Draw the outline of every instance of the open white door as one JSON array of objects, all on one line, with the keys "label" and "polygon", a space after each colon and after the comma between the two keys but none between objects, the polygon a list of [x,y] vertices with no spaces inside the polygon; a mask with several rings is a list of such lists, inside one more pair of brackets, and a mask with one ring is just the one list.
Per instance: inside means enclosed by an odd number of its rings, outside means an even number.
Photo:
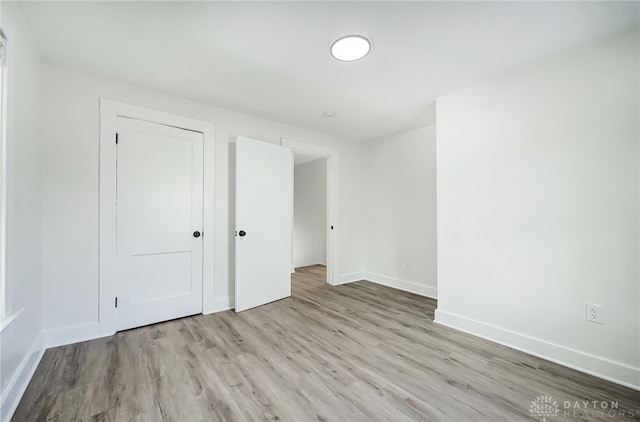
[{"label": "open white door", "polygon": [[202,312],[202,240],[201,233],[203,221],[203,134],[158,124],[125,118],[118,118],[117,169],[117,227],[116,231],[117,331],[195,314]]},{"label": "open white door", "polygon": [[290,266],[291,262],[292,198],[292,151],[288,148],[278,145],[246,138],[239,137],[236,146],[236,203],[235,272],[236,276],[235,291],[235,311],[238,312],[291,296]]}]

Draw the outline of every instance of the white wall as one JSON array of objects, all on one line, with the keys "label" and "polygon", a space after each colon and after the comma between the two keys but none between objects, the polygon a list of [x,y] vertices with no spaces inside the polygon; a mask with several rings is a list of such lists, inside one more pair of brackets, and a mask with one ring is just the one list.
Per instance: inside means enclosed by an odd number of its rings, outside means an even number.
[{"label": "white wall", "polygon": [[[640,388],[639,195],[639,38],[636,30],[565,55],[553,58],[447,96],[437,101],[438,171],[438,321]],[[585,321],[585,301],[605,306],[603,326]]]},{"label": "white wall", "polygon": [[2,2],[2,26],[8,37],[7,178],[6,255],[6,302],[8,315],[18,315],[0,332],[0,385],[2,396],[0,420],[7,420],[15,408],[41,356],[43,347],[41,335],[42,319],[42,154],[40,71],[39,57],[17,3]]},{"label": "white wall", "polygon": [[45,328],[57,338],[79,339],[89,337],[94,333],[98,318],[98,132],[99,125],[98,99],[102,97],[216,123],[215,195],[215,298],[220,308],[228,307],[233,294],[233,238],[234,226],[233,215],[234,141],[237,134],[276,143],[283,137],[338,148],[341,156],[340,260],[339,269],[346,279],[350,273],[361,273],[363,266],[361,208],[363,159],[361,145],[344,140],[244,115],[229,112],[117,82],[46,65],[43,76],[45,145],[44,246]]},{"label": "white wall", "polygon": [[436,130],[434,125],[368,143],[366,149],[366,163],[367,197],[365,217],[365,266],[367,279],[435,298],[437,294],[436,271]]},{"label": "white wall", "polygon": [[326,264],[327,236],[327,159],[319,159],[299,165],[294,166],[294,221],[293,244],[293,264],[295,268],[318,264]]}]

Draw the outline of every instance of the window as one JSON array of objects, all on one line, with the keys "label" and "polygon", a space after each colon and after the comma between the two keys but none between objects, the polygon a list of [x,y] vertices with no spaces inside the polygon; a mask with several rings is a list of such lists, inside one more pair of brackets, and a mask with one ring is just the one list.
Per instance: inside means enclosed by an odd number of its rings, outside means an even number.
[{"label": "window", "polygon": [[7,73],[6,59],[7,53],[7,41],[1,28],[0,30],[0,323],[6,317],[8,312],[5,292],[6,260],[6,137],[7,97],[6,93]]}]

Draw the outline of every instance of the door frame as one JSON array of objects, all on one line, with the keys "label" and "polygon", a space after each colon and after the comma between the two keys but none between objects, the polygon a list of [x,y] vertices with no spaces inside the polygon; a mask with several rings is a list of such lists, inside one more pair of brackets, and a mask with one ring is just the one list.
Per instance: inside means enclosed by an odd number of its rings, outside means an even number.
[{"label": "door frame", "polygon": [[281,145],[292,149],[294,153],[297,151],[311,153],[326,159],[327,207],[326,235],[327,239],[327,283],[334,286],[340,284],[339,271],[339,232],[340,228],[339,219],[340,202],[339,189],[340,158],[338,149],[318,145],[286,138],[281,138]]},{"label": "door frame", "polygon": [[203,133],[204,162],[203,181],[203,269],[202,273],[203,281],[202,304],[203,314],[215,312],[214,292],[214,179],[215,125],[212,123],[141,107],[100,97],[99,172],[99,318],[100,334],[104,336],[114,334],[116,330],[116,311],[114,302],[116,294],[115,266],[116,262],[116,148],[117,117],[124,117]]}]

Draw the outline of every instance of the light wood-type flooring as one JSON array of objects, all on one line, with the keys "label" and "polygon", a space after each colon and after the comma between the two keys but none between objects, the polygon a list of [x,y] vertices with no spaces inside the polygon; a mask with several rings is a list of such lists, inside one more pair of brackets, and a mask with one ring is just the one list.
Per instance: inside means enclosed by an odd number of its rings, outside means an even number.
[{"label": "light wood-type flooring", "polygon": [[[547,417],[546,421],[628,420],[632,411],[640,420],[640,393],[433,323],[435,300],[362,281],[335,287],[325,284],[324,266],[298,268],[293,278],[293,297],[238,314],[228,311],[205,316],[199,315],[122,332],[110,337],[47,350],[12,420],[17,421],[253,421],[269,419],[287,421],[370,421],[374,420],[493,421],[543,420],[530,414],[531,401],[542,394],[552,396],[559,405],[560,415]],[[577,401],[618,402],[614,413],[591,406],[565,413],[564,403]]]}]

